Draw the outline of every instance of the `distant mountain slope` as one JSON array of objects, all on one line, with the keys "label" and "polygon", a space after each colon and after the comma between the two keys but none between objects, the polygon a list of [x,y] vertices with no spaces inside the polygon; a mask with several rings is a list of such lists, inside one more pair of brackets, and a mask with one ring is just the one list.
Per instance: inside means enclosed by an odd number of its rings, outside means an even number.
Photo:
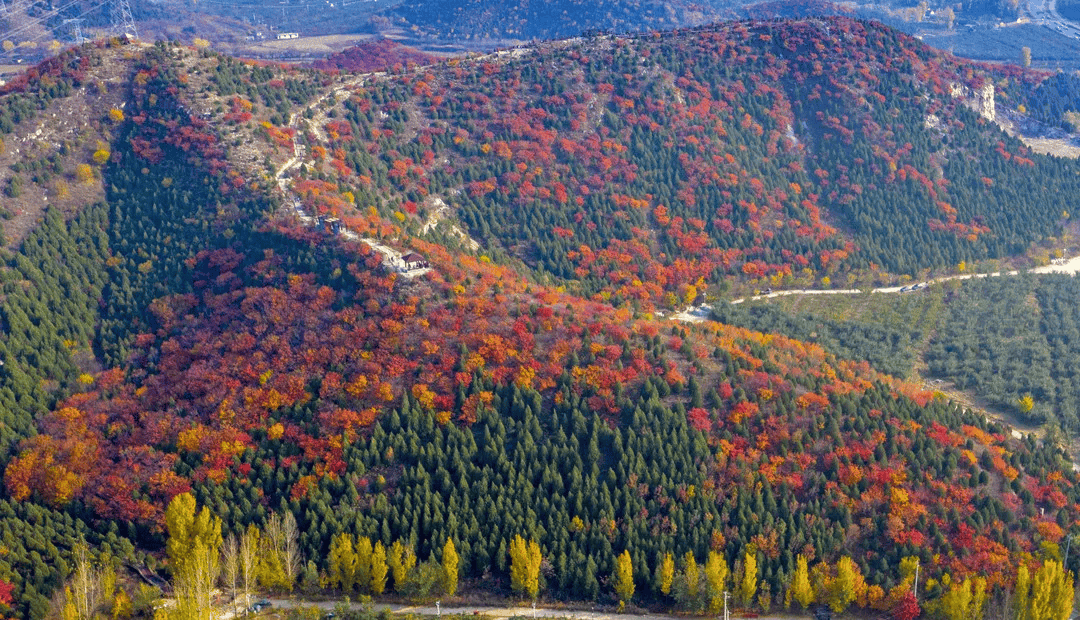
[{"label": "distant mountain slope", "polygon": [[365,72],[389,70],[412,65],[426,65],[436,61],[437,57],[386,39],[380,41],[358,45],[313,62],[312,66],[321,70],[338,70],[350,72]]},{"label": "distant mountain slope", "polygon": [[855,12],[852,8],[824,0],[776,0],[742,6],[738,10],[739,16],[751,19],[801,19],[834,15],[854,16]]},{"label": "distant mountain slope", "polygon": [[624,32],[667,29],[697,24],[720,15],[716,11],[687,3],[658,0],[616,0],[608,2],[592,2],[585,0],[524,1],[510,0],[407,0],[392,11],[421,32],[441,39],[458,40],[513,39],[524,40],[574,37],[588,31],[603,31]]},{"label": "distant mountain slope", "polygon": [[[669,293],[685,298],[689,287],[746,277],[768,287],[788,283],[830,283],[837,275],[866,279],[1024,253],[1031,244],[1058,232],[1080,189],[1077,163],[1034,155],[972,109],[993,100],[992,91],[980,100],[983,87],[1017,80],[1007,70],[961,62],[886,27],[840,17],[791,22],[733,22],[690,31],[622,38],[602,37],[540,45],[368,82],[339,108],[340,117],[330,123],[331,176],[358,186],[363,203],[400,211],[419,228],[438,200],[448,205],[476,238],[546,273],[584,283],[586,291],[655,303]],[[1060,195],[1062,203],[1042,199]]]},{"label": "distant mountain slope", "polygon": [[725,19],[740,18],[765,19],[785,19],[835,15],[852,15],[855,10],[824,0],[779,0],[772,2],[749,3],[708,0],[693,2],[682,0],[619,0],[601,3],[578,0],[558,0],[553,2],[490,0],[437,0],[433,2],[407,0],[390,12],[407,23],[422,37],[430,37],[446,41],[515,40],[542,40],[574,37],[597,32],[623,33],[667,30],[696,26]]}]

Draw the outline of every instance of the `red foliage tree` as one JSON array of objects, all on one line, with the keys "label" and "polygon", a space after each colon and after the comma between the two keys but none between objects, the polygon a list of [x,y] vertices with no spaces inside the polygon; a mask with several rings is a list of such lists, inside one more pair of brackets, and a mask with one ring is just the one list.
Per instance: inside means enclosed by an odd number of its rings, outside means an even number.
[{"label": "red foliage tree", "polygon": [[893,620],[915,620],[921,616],[921,610],[913,592],[908,590],[901,598],[894,607],[891,612]]}]

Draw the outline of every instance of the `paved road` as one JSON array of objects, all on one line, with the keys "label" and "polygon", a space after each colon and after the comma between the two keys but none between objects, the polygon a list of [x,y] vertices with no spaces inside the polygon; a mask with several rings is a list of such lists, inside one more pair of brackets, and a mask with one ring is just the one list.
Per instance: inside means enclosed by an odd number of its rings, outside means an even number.
[{"label": "paved road", "polygon": [[[945,276],[933,279],[917,284],[921,290],[930,285],[951,280],[961,280],[1018,275],[1022,273],[1043,274],[1060,274],[1075,275],[1080,273],[1080,255],[1067,260],[1060,260],[1054,263],[1021,272],[1017,270],[999,272]],[[864,293],[859,289],[788,289],[731,300],[730,304],[740,304],[745,302],[791,295],[854,295]],[[700,322],[708,319],[713,308],[705,303],[699,306],[692,306],[672,315],[670,319],[687,322]],[[903,286],[881,287],[870,290],[874,293],[898,293],[912,291],[912,284]]]},{"label": "paved road", "polygon": [[[506,620],[512,617],[535,618],[572,618],[580,620],[687,620],[673,616],[653,614],[622,614],[597,611],[524,607],[457,606],[451,607],[419,606],[376,604],[372,606],[376,611],[388,608],[395,614],[412,614],[424,616],[451,615],[482,616],[487,620]],[[312,601],[281,599],[270,599],[275,608],[287,609],[300,607],[307,608],[316,607],[325,611],[331,611],[340,603],[335,601]],[[364,606],[354,601],[349,607],[354,610],[360,610]],[[781,620],[762,616],[757,620]],[[792,620],[793,617],[787,617],[783,620]]]},{"label": "paved road", "polygon": [[1065,36],[1080,39],[1080,26],[1063,18],[1057,10],[1056,0],[1029,0],[1027,4],[1030,13],[1034,21]]}]

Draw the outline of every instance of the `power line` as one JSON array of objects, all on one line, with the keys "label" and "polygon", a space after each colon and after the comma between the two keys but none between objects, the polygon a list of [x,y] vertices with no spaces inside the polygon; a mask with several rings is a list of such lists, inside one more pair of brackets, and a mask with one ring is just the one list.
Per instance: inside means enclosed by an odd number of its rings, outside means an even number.
[{"label": "power line", "polygon": [[[82,21],[83,16],[91,12],[100,8],[100,5],[94,5],[89,8],[84,10],[77,14],[70,20],[75,20]],[[48,29],[46,32],[25,40],[32,41],[39,41],[54,34],[53,29]],[[8,36],[0,35],[0,38],[6,39],[10,38]],[[79,31],[81,35],[81,25]]]},{"label": "power line", "polygon": [[[83,16],[95,10],[99,9],[102,5],[92,5],[91,7],[80,12],[73,18],[65,19],[64,23],[71,21],[76,20],[81,22]],[[40,41],[46,38],[54,35],[53,29],[50,29],[43,33],[23,40],[26,41]],[[8,40],[7,36],[3,34],[0,34],[0,39]],[[81,25],[79,28],[79,33],[81,36]],[[46,19],[50,16],[47,16],[41,19]]]},{"label": "power line", "polygon": [[9,40],[15,35],[26,30],[42,23],[55,16],[58,16],[60,12],[80,2],[80,0],[72,0],[58,9],[54,10],[52,14],[46,14],[38,18],[29,18],[31,21],[20,27],[0,34],[0,40]]},{"label": "power line", "polygon": [[[74,24],[74,34],[77,45],[85,41],[80,24],[84,16],[107,5],[110,10],[110,19],[113,32],[120,36],[126,36],[130,38],[138,38],[137,28],[132,16],[129,0],[107,0],[103,2],[93,3],[72,17],[63,19],[63,25]],[[55,17],[59,17],[61,12],[81,2],[83,0],[71,0],[66,4],[48,13],[36,18],[32,18],[21,26],[0,34],[0,40],[12,40],[14,36],[36,26],[41,25]],[[46,33],[31,37],[25,40],[35,41],[54,35],[55,28],[48,28]]]}]

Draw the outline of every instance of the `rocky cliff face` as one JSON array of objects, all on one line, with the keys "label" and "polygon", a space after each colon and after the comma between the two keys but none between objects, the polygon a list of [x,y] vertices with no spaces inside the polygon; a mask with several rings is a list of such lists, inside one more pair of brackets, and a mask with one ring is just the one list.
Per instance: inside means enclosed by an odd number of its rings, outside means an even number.
[{"label": "rocky cliff face", "polygon": [[959,99],[963,99],[965,104],[985,118],[990,121],[996,121],[995,92],[995,86],[991,83],[986,83],[977,91],[959,83],[954,82],[950,86],[951,97]]}]

